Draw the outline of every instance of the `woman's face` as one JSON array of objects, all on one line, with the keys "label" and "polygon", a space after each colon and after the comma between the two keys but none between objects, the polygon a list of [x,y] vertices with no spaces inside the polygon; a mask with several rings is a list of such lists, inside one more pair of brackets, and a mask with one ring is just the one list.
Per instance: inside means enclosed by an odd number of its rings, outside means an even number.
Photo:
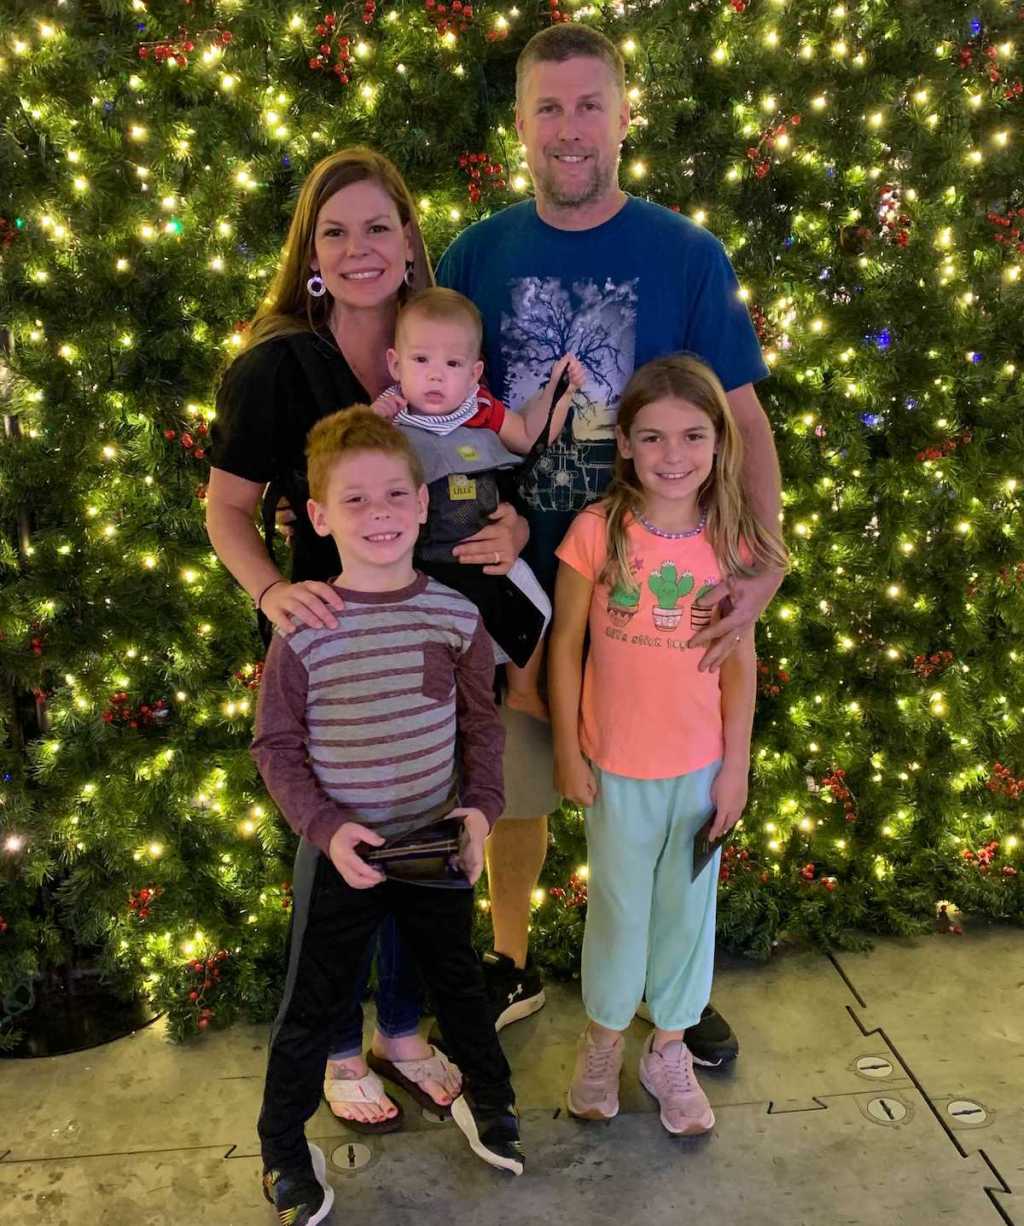
[{"label": "woman's face", "polygon": [[376,307],[396,295],[405,275],[407,261],[414,258],[409,226],[402,226],[396,205],[388,193],[374,180],[364,180],[342,188],[326,201],[318,214],[314,236],[314,256],[311,262],[312,271],[318,271],[335,301],[351,308]]}]

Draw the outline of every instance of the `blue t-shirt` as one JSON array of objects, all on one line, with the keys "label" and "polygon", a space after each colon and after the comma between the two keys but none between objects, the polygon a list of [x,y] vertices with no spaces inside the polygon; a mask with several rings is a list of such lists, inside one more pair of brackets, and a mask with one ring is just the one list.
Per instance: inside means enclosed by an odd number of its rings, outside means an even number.
[{"label": "blue t-shirt", "polygon": [[539,219],[533,199],[516,204],[466,229],[445,252],[436,270],[437,283],[463,293],[478,306],[484,321],[484,353],[489,388],[514,411],[548,381],[553,363],[565,353],[574,351],[587,371],[589,380],[577,395],[562,435],[545,453],[527,496],[532,537],[524,556],[550,591],[557,567],[555,550],[575,514],[602,494],[610,478],[615,451],[614,427],[619,397],[634,369],[654,358],[682,350],[700,357],[714,370],[728,391],[763,378],[769,373],[731,266],[720,241],[695,223],[659,205],[630,196],[618,213],[601,225],[581,231],[558,229]]}]

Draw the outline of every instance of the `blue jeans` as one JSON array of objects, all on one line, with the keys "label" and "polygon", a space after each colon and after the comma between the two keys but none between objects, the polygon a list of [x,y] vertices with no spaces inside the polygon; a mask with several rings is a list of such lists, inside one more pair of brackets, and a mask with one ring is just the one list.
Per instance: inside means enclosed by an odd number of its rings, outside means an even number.
[{"label": "blue jeans", "polygon": [[421,981],[413,960],[399,937],[394,916],[388,916],[378,931],[377,937],[368,950],[357,979],[356,988],[347,1008],[336,1019],[332,1029],[329,1058],[336,1060],[361,1054],[363,1047],[363,1015],[362,1002],[366,994],[375,951],[377,967],[377,987],[375,997],[377,1008],[377,1028],[386,1038],[398,1038],[416,1033],[423,1010],[423,994]]}]

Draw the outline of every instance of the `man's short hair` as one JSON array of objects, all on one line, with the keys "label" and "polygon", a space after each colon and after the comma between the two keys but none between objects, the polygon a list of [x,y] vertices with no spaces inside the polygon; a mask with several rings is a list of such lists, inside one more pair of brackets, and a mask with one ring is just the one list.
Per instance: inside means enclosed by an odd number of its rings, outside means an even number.
[{"label": "man's short hair", "polygon": [[306,450],[310,496],[317,502],[325,502],[332,469],[339,459],[356,452],[373,452],[398,456],[406,461],[413,482],[417,489],[425,483],[422,465],[412,445],[400,429],[375,413],[367,405],[356,405],[331,414],[317,422],[307,437]]},{"label": "man's short hair", "polygon": [[520,100],[526,75],[534,64],[542,62],[564,62],[575,57],[587,57],[600,59],[608,66],[621,94],[625,94],[625,64],[620,51],[605,35],[585,25],[570,22],[551,26],[535,34],[520,52],[516,65],[516,101]]},{"label": "man's short hair", "polygon": [[475,336],[475,348],[478,353],[482,343],[483,327],[480,312],[470,299],[451,289],[440,287],[432,287],[423,290],[412,297],[400,311],[396,326],[396,341],[400,339],[405,325],[415,319],[425,319],[437,322],[450,322],[464,324]]}]

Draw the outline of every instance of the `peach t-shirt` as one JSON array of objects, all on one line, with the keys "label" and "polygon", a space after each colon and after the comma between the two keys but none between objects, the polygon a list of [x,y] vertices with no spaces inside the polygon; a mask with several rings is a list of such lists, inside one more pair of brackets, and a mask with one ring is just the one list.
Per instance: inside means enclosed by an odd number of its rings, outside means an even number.
[{"label": "peach t-shirt", "polygon": [[581,703],[580,740],[582,751],[601,769],[636,779],[661,779],[679,776],[709,765],[724,754],[719,673],[697,670],[704,648],[686,649],[687,639],[710,621],[712,610],[694,609],[694,601],[705,588],[719,583],[722,573],[705,535],[675,540],[658,537],[632,518],[626,523],[632,574],[639,587],[639,599],[630,599],[629,592],[597,583],[606,558],[606,517],[602,506],[594,506],[577,515],[556,553],[561,560],[595,584],[589,617],[590,644],[584,672]]}]

